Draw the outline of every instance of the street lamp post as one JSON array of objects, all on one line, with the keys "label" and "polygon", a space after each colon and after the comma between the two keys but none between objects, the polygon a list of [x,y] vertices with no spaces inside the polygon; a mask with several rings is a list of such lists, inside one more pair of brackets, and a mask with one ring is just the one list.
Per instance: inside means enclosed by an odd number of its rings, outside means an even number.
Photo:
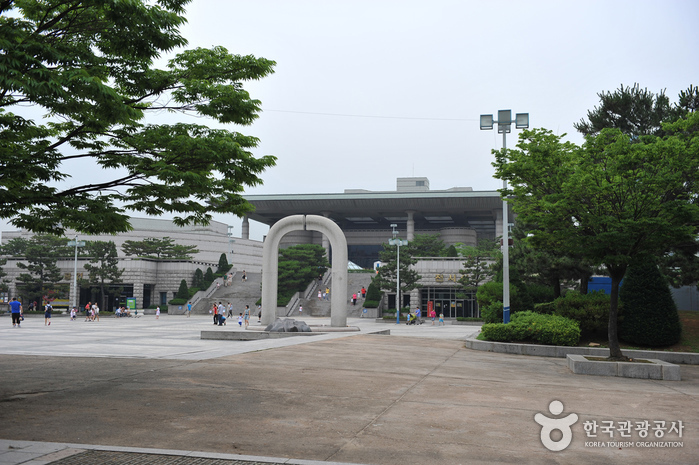
[{"label": "street lamp post", "polygon": [[[511,110],[498,110],[498,120],[494,122],[492,114],[480,115],[480,130],[493,130],[493,123],[498,123],[498,133],[503,133],[503,149],[506,150],[506,134],[511,132],[511,124],[514,122],[517,129],[529,128],[529,113],[517,113],[513,121]],[[509,239],[507,202],[503,198],[503,212],[502,216],[503,232],[503,323],[509,323],[510,319],[510,299],[509,276]],[[507,181],[503,178],[503,190],[507,190]]]},{"label": "street lamp post", "polygon": [[77,290],[77,261],[78,247],[85,247],[85,241],[78,241],[78,236],[76,235],[74,241],[69,241],[67,245],[75,247],[74,266],[73,281],[72,303],[73,307],[77,308],[78,291]]},{"label": "street lamp post", "polygon": [[233,266],[233,245],[236,241],[233,239],[233,235],[232,231],[234,227],[230,225],[228,227],[228,233],[227,233],[229,240],[229,266]]},{"label": "street lamp post", "polygon": [[400,325],[400,303],[401,299],[400,284],[400,245],[408,245],[408,241],[397,238],[397,232],[396,230],[397,224],[391,224],[392,230],[393,238],[389,240],[389,245],[395,245],[397,248],[397,262],[396,277],[397,285],[396,308],[396,323]]}]

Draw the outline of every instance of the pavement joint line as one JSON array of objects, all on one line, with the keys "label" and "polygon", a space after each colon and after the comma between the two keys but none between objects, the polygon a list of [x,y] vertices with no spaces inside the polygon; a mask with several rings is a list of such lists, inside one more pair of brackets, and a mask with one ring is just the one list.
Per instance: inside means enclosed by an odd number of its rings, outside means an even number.
[{"label": "pavement joint line", "polygon": [[[165,456],[172,457],[209,459],[211,464],[230,465],[251,465],[255,464],[290,465],[363,465],[355,463],[294,459],[288,458],[244,455],[213,452],[132,447],[30,441],[20,440],[16,441],[0,439],[0,464],[33,465],[46,464],[95,465],[89,456],[77,457],[81,454],[92,451],[121,453],[135,455],[143,455],[151,457],[140,461],[134,460],[123,461],[124,464],[137,464],[141,465],[161,463],[156,459]],[[7,461],[2,458],[7,455],[9,450],[10,454],[25,456],[19,461]],[[109,461],[110,464],[119,465],[119,461]],[[62,452],[69,454],[61,458]],[[201,465],[208,465],[204,461]]]}]

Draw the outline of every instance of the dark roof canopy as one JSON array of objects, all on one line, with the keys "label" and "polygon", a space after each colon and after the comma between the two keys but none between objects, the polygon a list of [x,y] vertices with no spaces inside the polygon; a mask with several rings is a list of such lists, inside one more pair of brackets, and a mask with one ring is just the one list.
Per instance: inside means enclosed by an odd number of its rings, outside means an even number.
[{"label": "dark roof canopy", "polygon": [[343,230],[358,229],[390,229],[390,223],[403,223],[407,221],[407,211],[414,211],[415,229],[438,229],[451,226],[458,227],[470,227],[478,231],[494,237],[496,212],[502,210],[502,201],[498,191],[467,191],[451,190],[446,191],[402,192],[356,192],[324,194],[254,195],[245,197],[248,202],[255,206],[255,211],[248,214],[249,218],[271,226],[280,219],[289,215],[300,214],[327,216],[336,222]]}]

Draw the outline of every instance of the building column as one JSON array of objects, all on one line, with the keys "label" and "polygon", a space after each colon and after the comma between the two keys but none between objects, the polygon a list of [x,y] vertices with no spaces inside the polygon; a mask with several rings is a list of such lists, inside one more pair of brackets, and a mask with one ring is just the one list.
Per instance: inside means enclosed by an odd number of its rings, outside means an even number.
[{"label": "building column", "polygon": [[[323,233],[322,234],[322,246],[325,250],[328,261],[330,261],[331,257],[330,256],[330,242],[328,236]],[[332,212],[322,212],[320,213],[324,216],[322,217],[329,218],[331,213]]]},{"label": "building column", "polygon": [[410,241],[414,239],[414,217],[415,211],[406,211],[407,216],[408,214],[407,225],[407,240]]},{"label": "building column", "polygon": [[242,217],[241,238],[244,239],[249,239],[249,223],[248,216],[246,215]]},{"label": "building column", "polygon": [[497,210],[493,210],[493,212],[495,219],[495,239],[502,238],[503,236],[503,213],[502,209],[495,209]]}]

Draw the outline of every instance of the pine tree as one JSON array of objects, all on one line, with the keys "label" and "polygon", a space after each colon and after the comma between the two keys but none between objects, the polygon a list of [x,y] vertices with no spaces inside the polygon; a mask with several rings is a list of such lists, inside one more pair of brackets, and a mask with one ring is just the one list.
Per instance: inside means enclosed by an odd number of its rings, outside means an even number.
[{"label": "pine tree", "polygon": [[666,280],[661,275],[653,256],[647,254],[640,257],[629,266],[623,285],[619,292],[620,301],[623,305],[623,317],[619,327],[619,337],[626,342],[646,346],[668,346],[679,342],[681,335],[681,325],[676,305],[673,299]]}]

